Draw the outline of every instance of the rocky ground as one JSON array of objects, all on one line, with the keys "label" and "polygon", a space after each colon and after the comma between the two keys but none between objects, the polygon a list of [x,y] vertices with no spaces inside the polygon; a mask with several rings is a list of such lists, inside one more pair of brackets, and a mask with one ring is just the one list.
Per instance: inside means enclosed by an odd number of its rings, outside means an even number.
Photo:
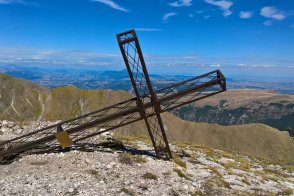
[{"label": "rocky ground", "polygon": [[[104,145],[90,145],[74,146],[69,152],[51,152],[43,154],[31,154],[25,155],[7,165],[0,165],[0,195],[251,195],[293,195],[294,183],[294,171],[288,168],[233,153],[200,146],[181,144],[172,144],[171,148],[174,153],[173,161],[158,160],[151,155],[152,147],[148,140],[135,138],[122,138],[110,139],[100,138]],[[1,136],[9,137],[9,129]],[[117,139],[124,142],[123,146]]]}]

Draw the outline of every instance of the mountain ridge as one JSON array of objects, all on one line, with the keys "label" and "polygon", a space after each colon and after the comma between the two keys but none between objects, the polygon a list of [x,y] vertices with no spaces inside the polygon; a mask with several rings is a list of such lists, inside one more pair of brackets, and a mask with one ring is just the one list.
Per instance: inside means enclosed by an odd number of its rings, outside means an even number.
[{"label": "mountain ridge", "polygon": [[223,125],[245,124],[252,123],[262,123],[276,128],[280,130],[292,132],[294,133],[294,95],[279,94],[275,92],[271,91],[248,89],[244,89],[240,90],[231,90],[197,102],[182,107],[175,110],[173,113],[185,120],[198,122],[217,123]]}]

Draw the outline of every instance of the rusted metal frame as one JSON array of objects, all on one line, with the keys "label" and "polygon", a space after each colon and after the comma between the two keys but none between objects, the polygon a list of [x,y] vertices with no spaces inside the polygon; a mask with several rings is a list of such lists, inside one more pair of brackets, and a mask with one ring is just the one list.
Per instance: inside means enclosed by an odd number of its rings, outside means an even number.
[{"label": "rusted metal frame", "polygon": [[[105,122],[110,119],[117,118],[124,116],[131,113],[138,112],[139,112],[139,108],[138,107],[134,107],[134,108],[129,109],[126,111],[120,112],[119,114],[115,113],[114,115],[108,116],[103,119],[95,120],[97,121],[92,122],[67,130],[69,134],[71,134],[89,128],[96,126],[97,126],[97,124]],[[17,148],[13,148],[10,150],[0,153],[0,158],[4,155],[17,153],[17,152],[26,150],[32,147],[33,146],[38,144],[42,142],[50,142],[51,140],[55,140],[55,136],[54,135],[43,138],[42,138],[24,145],[18,146]],[[182,104],[160,111],[162,112],[167,111],[181,106],[197,100],[203,99],[203,98],[211,96],[218,93],[223,92],[221,91],[215,93],[206,95],[203,97],[198,98]],[[143,119],[142,118],[141,116],[140,118],[133,120],[123,124],[120,124],[111,128],[111,130],[121,126],[123,126]],[[166,101],[169,101],[183,95],[178,95],[180,94],[175,93],[175,96],[172,97],[170,96],[167,98],[161,100],[160,102],[163,103]],[[153,107],[153,103],[147,103],[143,105],[145,109],[152,107]],[[149,114],[146,118],[146,119],[156,114],[154,112],[153,114]],[[96,136],[100,133],[95,133]],[[108,129],[109,130],[105,130],[105,132],[110,130]],[[221,79],[218,80],[221,81]],[[93,133],[92,136],[94,135]]]},{"label": "rusted metal frame", "polygon": [[[123,57],[129,73],[136,95],[138,98],[138,103],[139,105],[143,105],[143,100],[144,100],[137,87],[137,85],[134,79],[134,76],[130,67],[128,59],[128,56],[134,61],[132,65],[134,70],[135,68],[136,70],[136,81],[137,79],[138,73],[142,75],[138,81],[138,82],[140,86],[140,91],[141,89],[141,85],[144,89],[143,90],[143,97],[145,94],[146,85],[147,84],[148,89],[147,89],[151,95],[151,102],[154,102],[154,107],[156,114],[157,118],[158,118],[156,123],[160,124],[159,125],[161,134],[165,143],[165,148],[167,149],[168,153],[168,154],[167,158],[171,157],[171,155],[166,135],[164,129],[162,121],[160,115],[160,107],[159,103],[156,103],[157,99],[152,87],[146,67],[142,52],[140,46],[139,42],[136,35],[135,31],[128,32],[132,34],[134,39],[123,40],[126,42],[121,42],[121,41],[118,35],[118,42],[120,46]],[[153,135],[153,132],[150,126],[144,110],[141,106],[140,115],[143,115],[144,119],[146,125],[151,139],[157,155],[160,156],[160,148],[159,150],[157,144]],[[129,45],[133,48],[135,55],[137,54],[139,58],[139,62],[137,62],[136,55],[134,58],[130,55],[125,50],[123,46],[124,44],[128,44]],[[143,74],[139,72],[138,68],[139,66],[141,70],[142,68]],[[141,82],[144,77],[146,84],[145,83]],[[134,42],[135,46],[134,48],[132,44]],[[155,130],[153,131],[157,131],[159,130]]]},{"label": "rusted metal frame", "polygon": [[[201,94],[202,94],[206,93],[201,91],[208,89],[207,88],[215,87],[217,85],[211,85],[206,87],[201,89],[200,87],[197,91],[193,92],[192,91],[192,95],[186,95],[188,96],[192,96],[188,99],[190,100],[185,100],[187,101],[191,100],[195,97]],[[185,97],[185,96],[179,96],[178,98],[173,100],[173,101],[166,105],[165,104],[161,103],[164,107],[164,109],[169,107],[171,105],[175,103],[179,100]],[[167,96],[167,94],[163,95],[160,96],[162,97]],[[194,93],[196,92],[198,93],[193,95],[193,93]],[[190,89],[191,87],[187,88],[185,89]],[[221,85],[220,86],[222,89]]]},{"label": "rusted metal frame", "polygon": [[[172,90],[178,87],[186,87],[178,92],[168,95],[169,93],[159,99],[153,90],[148,74],[141,49],[135,31],[132,30],[126,33],[122,33],[121,35],[125,35],[121,41],[120,48],[124,43],[129,45],[134,49],[134,53],[140,55],[138,61],[128,54],[129,57],[134,60],[133,69],[137,69],[136,73],[141,75],[140,78],[136,75],[136,81],[138,81],[139,85],[143,87],[143,96],[141,96],[137,89],[138,98],[131,99],[99,110],[65,121],[56,124],[30,133],[13,139],[0,144],[0,146],[17,142],[22,139],[28,139],[28,137],[37,134],[38,138],[42,132],[46,132],[40,136],[45,136],[34,141],[18,146],[13,146],[9,150],[0,152],[0,157],[13,154],[36,146],[39,144],[55,141],[55,137],[52,133],[57,130],[57,127],[68,126],[64,128],[70,134],[79,133],[84,130],[97,126],[99,124],[100,127],[105,126],[110,127],[103,131],[99,131],[78,139],[79,141],[93,136],[93,134],[97,135],[134,122],[144,119],[149,133],[151,133],[151,141],[153,138],[153,133],[148,122],[148,117],[157,116],[151,119],[155,120],[153,124],[155,128],[154,133],[155,135],[160,137],[159,144],[161,144],[163,133],[165,134],[160,114],[161,113],[204,98],[217,94],[226,90],[226,80],[222,73],[218,70],[193,78],[159,90],[157,91],[161,92],[165,90]],[[175,104],[176,101],[185,96],[196,92],[200,90],[216,86],[214,85],[219,85],[223,90],[211,92],[203,96],[193,99],[197,96],[202,93],[198,93],[188,100],[169,108],[162,109],[159,105],[172,100]],[[195,84],[200,83],[194,79],[202,80],[200,79],[205,79],[210,75],[216,73],[218,80],[211,79],[210,82],[205,82],[201,85],[197,85]],[[113,109],[119,109],[119,111],[115,114],[109,114],[100,119],[100,117]],[[134,101],[138,105],[128,108],[130,104],[134,103]],[[133,116],[139,112],[140,117],[134,119]],[[151,101],[144,104],[144,100],[148,97]],[[112,121],[118,121],[118,125],[108,125],[114,122]],[[124,103],[128,103],[128,105],[121,108],[119,106]],[[134,90],[137,90],[136,82],[133,82]],[[156,142],[153,142],[157,154],[158,154]],[[159,134],[157,125],[159,125],[162,135]],[[124,59],[127,63],[129,59],[124,56]],[[152,112],[147,113],[148,109],[152,108]],[[130,74],[131,80],[134,80],[134,76]],[[135,48],[133,48],[132,42],[135,42]],[[148,86],[142,81],[144,78]],[[146,96],[146,87],[149,92]],[[84,123],[83,120],[87,120],[89,122]],[[132,73],[129,66],[129,73]],[[74,122],[75,125],[69,124]],[[143,74],[140,72],[142,68]],[[211,83],[213,80],[216,83]],[[83,123],[82,126],[78,123]],[[118,120],[123,119],[122,122]],[[166,139],[167,146],[169,147]],[[191,87],[196,85],[196,87]]]},{"label": "rusted metal frame", "polygon": [[221,84],[224,91],[228,90],[225,88],[227,88],[226,85],[226,79],[220,70],[218,70],[218,77],[223,79]]},{"label": "rusted metal frame", "polygon": [[[139,113],[135,112],[132,112],[134,113],[129,113],[129,114],[124,116],[123,118],[115,119],[111,119],[103,124],[99,124],[99,126],[96,125],[91,128],[98,127],[106,129],[104,130],[106,131],[114,128],[120,127],[125,125],[126,121],[130,120],[132,124],[133,120],[138,121],[138,117],[134,118],[135,115]],[[83,134],[85,135],[85,131],[87,131],[87,129],[86,129],[81,132],[76,132],[79,134],[72,137],[73,141],[81,140],[80,138],[78,139],[75,138],[82,137],[82,138],[84,137]],[[122,120],[116,123],[118,124],[114,125],[110,123],[114,123],[114,121],[119,121],[117,120]],[[99,129],[98,133],[100,131]],[[71,136],[73,135],[72,133]]]},{"label": "rusted metal frame", "polygon": [[[178,84],[172,85],[172,87],[170,89],[160,90],[159,89],[160,93],[158,93],[159,97],[164,97],[170,94],[172,94],[176,91],[183,91],[183,89],[187,89],[192,87],[195,86],[199,86],[208,82],[215,80],[217,78],[216,74],[215,76],[208,76],[211,77],[209,81],[205,81],[199,82],[204,79],[206,78],[204,77],[191,79],[186,82],[181,82],[183,83],[176,85]],[[206,77],[208,77],[207,75]],[[200,84],[197,84],[198,83]],[[168,92],[165,92],[166,91]]]},{"label": "rusted metal frame", "polygon": [[154,92],[158,94],[159,93],[165,90],[172,88],[177,87],[184,84],[200,78],[204,78],[214,73],[216,73],[220,72],[219,70],[216,70],[212,71],[208,73],[195,77],[185,80],[181,82],[170,85],[166,87],[160,89]]},{"label": "rusted metal frame", "polygon": [[[146,93],[145,94],[145,90],[143,95],[141,95],[140,91],[141,93],[141,89],[142,91],[141,87],[145,88],[143,90],[147,89],[146,88],[146,84],[142,82],[142,79],[146,79],[144,77],[144,72],[139,72],[139,68],[138,67],[143,70],[143,69],[134,57],[132,57],[124,48],[124,50],[127,58],[128,60],[128,57],[132,59],[133,60],[132,67],[133,68],[132,70],[130,66],[129,66],[135,82],[137,84],[136,81],[139,83],[139,89],[137,85],[136,85],[136,87],[138,90],[138,95],[139,93],[140,97],[143,97]],[[137,49],[133,47],[131,43],[133,42],[131,42],[126,44],[131,45],[135,52],[135,54],[138,54]],[[134,69],[136,69],[136,74],[134,77],[133,71],[134,73]],[[139,73],[141,77],[138,77],[138,75]],[[136,64],[136,68],[135,66]],[[139,55],[138,56],[139,58]],[[140,58],[139,59],[140,61]],[[129,60],[128,61],[129,63]]]},{"label": "rusted metal frame", "polygon": [[202,96],[198,98],[196,98],[192,100],[191,100],[181,103],[169,108],[165,108],[164,107],[163,112],[169,111],[182,106],[186,105],[190,103],[195,102],[202,99],[218,94],[224,92],[223,90],[219,91],[216,91],[212,93],[210,93],[206,95]]},{"label": "rusted metal frame", "polygon": [[[163,94],[159,94],[160,96],[158,97],[165,97],[171,94],[174,94],[176,92],[180,92],[187,89],[192,88],[194,86],[198,86],[202,84],[204,84],[208,81],[204,82],[198,82],[202,79],[204,79],[202,78],[200,79],[195,80],[197,81],[186,83],[186,84],[175,87],[172,89],[166,92],[162,95]],[[211,81],[212,81],[217,77],[213,77],[215,78],[210,80]],[[198,83],[200,84],[197,84]]]},{"label": "rusted metal frame", "polygon": [[164,97],[161,97],[157,100],[161,103],[165,101],[168,101],[173,99],[177,97],[181,97],[194,92],[200,90],[204,88],[210,87],[216,85],[218,85],[221,80],[222,82],[222,79],[220,78],[215,80],[214,80],[207,83],[202,84],[192,88],[187,89],[182,91],[176,92],[170,95],[168,95]]},{"label": "rusted metal frame", "polygon": [[[163,125],[162,120],[160,115],[161,111],[160,103],[158,102],[157,97],[153,90],[153,89],[148,72],[146,66],[142,51],[140,46],[139,41],[136,36],[135,39],[135,44],[140,60],[145,77],[145,80],[147,84],[149,91],[149,92],[151,95],[151,100],[154,104],[154,107],[159,125],[160,127],[161,133],[165,143],[165,149],[168,154],[167,153],[167,158],[171,158],[172,156],[169,146],[165,131]],[[134,31],[135,36],[136,35],[135,33]]]},{"label": "rusted metal frame", "polygon": [[[206,97],[213,96],[211,95],[217,94],[223,91],[219,91],[219,92],[212,93],[199,98],[195,99],[192,100],[181,104],[173,107],[171,108],[166,109],[163,111],[162,112],[170,110],[192,102],[198,100],[202,99]],[[139,120],[142,120],[140,119],[136,119],[138,120],[134,120],[124,124],[120,124],[114,127],[113,126],[111,130],[118,127],[135,122]],[[92,136],[100,134],[100,132],[96,132],[98,133],[94,133],[88,136],[85,137],[87,138],[92,137]],[[144,104],[144,108],[147,109],[148,107],[152,107],[152,104],[151,106],[148,102],[148,104]],[[104,131],[109,131],[109,129],[108,129]],[[79,139],[80,142],[83,139]],[[214,82],[216,82],[220,81],[218,80],[216,81]],[[147,118],[151,116],[151,115],[147,117]],[[178,94],[177,98],[179,96]],[[149,123],[148,126],[150,126]],[[214,86],[213,84],[212,86]],[[210,85],[209,87],[211,87]],[[164,102],[163,100],[162,102]],[[152,115],[154,115],[153,113]]]},{"label": "rusted metal frame", "polygon": [[[146,125],[150,138],[154,147],[156,153],[157,153],[157,149],[156,144],[153,137],[151,129],[146,116],[145,111],[143,107],[143,103],[140,97],[139,91],[138,91],[135,80],[134,79],[132,71],[130,67],[129,62],[127,57],[126,52],[123,46],[125,43],[122,42],[120,38],[120,36],[123,34],[119,34],[118,36],[117,34],[117,38],[122,55],[127,68],[127,70],[129,74],[133,88],[135,92],[137,101],[137,105],[139,108],[139,113],[142,119],[144,119],[144,121]],[[133,33],[133,31],[129,31],[129,33]]]},{"label": "rusted metal frame", "polygon": [[[55,130],[56,125],[64,124],[64,122],[69,122],[72,120],[67,120],[69,121],[65,121],[49,127],[49,128],[47,127],[46,129],[50,129],[54,128]],[[116,105],[120,105],[122,104],[130,101],[131,100],[127,100],[127,101],[119,103],[120,104],[115,104],[114,107],[118,106]],[[10,142],[11,141],[15,141],[16,139],[17,138],[13,139],[5,143],[6,144]],[[160,102],[165,103],[163,102],[167,102],[167,100],[163,100],[165,99],[161,100]],[[217,80],[222,81],[224,80],[221,78]],[[111,109],[112,107],[113,109],[113,106],[109,106],[111,107],[107,107]],[[28,134],[26,136],[30,135],[32,134]],[[199,87],[196,88],[198,88],[197,90],[199,90]],[[46,128],[42,128],[44,129],[40,129],[43,130]],[[210,96],[208,95],[204,97]],[[173,109],[171,108],[167,110]],[[82,116],[86,116],[88,115],[84,115]],[[73,120],[77,119],[79,118],[76,118]],[[135,99],[130,99],[133,100]],[[97,110],[100,111],[101,111],[101,110]],[[195,90],[197,89],[193,89]],[[103,110],[105,109],[101,109]],[[167,111],[166,109],[165,111]],[[93,111],[92,113],[94,113]],[[217,81],[216,82],[217,84]]]},{"label": "rusted metal frame", "polygon": [[85,136],[76,140],[74,140],[74,142],[78,142],[89,138],[100,134],[106,132],[107,132],[120,127],[125,126],[132,123],[137,122],[143,119],[141,116],[139,117],[138,118],[124,123],[120,123],[120,124],[104,130],[102,131],[95,132],[90,134],[90,135]]},{"label": "rusted metal frame", "polygon": [[132,29],[118,34],[116,35],[120,37],[131,33],[135,30]]},{"label": "rusted metal frame", "polygon": [[[167,102],[168,104],[163,103],[165,102],[161,103],[163,106],[163,110],[165,110],[170,107],[170,106],[174,104],[178,104],[178,101],[183,98],[185,97],[179,97],[170,102]],[[190,100],[183,101],[183,103],[191,100],[202,93],[203,92],[198,92],[190,98],[188,99]]]}]

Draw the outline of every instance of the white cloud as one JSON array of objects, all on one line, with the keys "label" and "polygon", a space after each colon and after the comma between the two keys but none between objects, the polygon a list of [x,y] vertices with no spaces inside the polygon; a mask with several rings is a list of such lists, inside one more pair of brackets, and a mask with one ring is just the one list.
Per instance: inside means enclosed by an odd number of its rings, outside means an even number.
[{"label": "white cloud", "polygon": [[24,4],[26,3],[22,0],[0,0],[0,4]]},{"label": "white cloud", "polygon": [[163,21],[167,21],[170,17],[178,15],[178,13],[174,12],[169,12],[171,13],[166,13],[163,17]]},{"label": "white cloud", "polygon": [[272,21],[270,20],[268,20],[263,23],[265,26],[271,26],[272,25]]},{"label": "white cloud", "polygon": [[168,5],[175,7],[187,7],[192,5],[192,0],[178,0],[178,1],[171,3]]},{"label": "white cloud", "polygon": [[277,67],[275,65],[265,64],[254,64],[249,66],[252,66],[250,67],[261,68],[270,68]]},{"label": "white cloud", "polygon": [[241,63],[237,65],[238,67],[253,68],[273,68],[277,66],[270,64],[250,64],[248,65],[246,64]]},{"label": "white cloud", "polygon": [[223,13],[223,16],[226,17],[230,16],[232,13],[233,12],[229,10],[225,10]]},{"label": "white cloud", "polygon": [[156,31],[162,31],[162,29],[154,28],[135,28],[136,31],[143,31],[147,32]]},{"label": "white cloud", "polygon": [[195,12],[195,13],[200,14],[204,13],[206,11],[202,10],[198,10],[196,11]]},{"label": "white cloud", "polygon": [[196,16],[193,14],[189,14],[190,19],[191,18],[194,18]]},{"label": "white cloud", "polygon": [[129,12],[129,10],[124,8],[125,7],[122,7],[116,3],[111,0],[91,0],[94,2],[99,2],[104,4],[114,9],[119,10],[125,12]]},{"label": "white cloud", "polygon": [[278,20],[282,20],[286,18],[285,14],[281,11],[272,6],[265,6],[267,7],[263,7],[260,12],[260,15],[264,16],[264,17],[273,19]]},{"label": "white cloud", "polygon": [[241,63],[236,66],[242,67],[245,67],[246,65]]},{"label": "white cloud", "polygon": [[240,18],[244,19],[248,19],[252,17],[253,15],[253,13],[249,11],[240,11],[239,16]]},{"label": "white cloud", "polygon": [[98,66],[104,64],[115,64],[115,61],[119,61],[120,57],[119,55],[111,54],[103,54],[88,50],[70,50],[66,51],[54,50],[42,50],[20,49],[0,49],[0,64],[5,64],[28,65],[74,65],[87,66],[85,65]]},{"label": "white cloud", "polygon": [[221,65],[216,63],[209,65],[212,67],[221,67]]},{"label": "white cloud", "polygon": [[233,4],[233,2],[229,0],[204,0],[205,2],[219,7],[219,9],[223,10],[223,16],[226,17],[231,15],[232,14],[232,10],[231,12],[230,9]]},{"label": "white cloud", "polygon": [[225,10],[231,9],[229,8],[234,4],[230,1],[226,0],[205,0],[205,2],[219,7]]},{"label": "white cloud", "polygon": [[210,15],[207,15],[203,17],[205,18],[203,19],[207,19],[211,17]]}]

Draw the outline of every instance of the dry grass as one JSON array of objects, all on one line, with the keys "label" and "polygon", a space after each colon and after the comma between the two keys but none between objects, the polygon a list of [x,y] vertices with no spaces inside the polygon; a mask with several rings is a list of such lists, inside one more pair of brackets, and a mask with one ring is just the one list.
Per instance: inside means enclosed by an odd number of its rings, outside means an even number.
[{"label": "dry grass", "polygon": [[98,176],[99,178],[99,174],[97,170],[91,169],[87,171],[87,172],[97,178]]},{"label": "dry grass", "polygon": [[33,161],[35,162],[30,162],[30,165],[39,166],[47,165],[49,162],[50,161]]},{"label": "dry grass", "polygon": [[132,155],[127,153],[120,153],[119,156],[119,162],[123,164],[132,165],[134,163],[134,159]]},{"label": "dry grass", "polygon": [[137,163],[146,163],[147,161],[147,159],[140,155],[133,155],[134,161]]},{"label": "dry grass", "polygon": [[204,196],[204,194],[200,191],[196,191],[188,194],[192,195],[190,196]]},{"label": "dry grass", "polygon": [[153,180],[157,180],[157,176],[154,174],[148,172],[148,173],[143,174],[142,177],[145,179]]},{"label": "dry grass", "polygon": [[237,160],[239,163],[239,169],[246,171],[248,171],[250,168],[250,164],[249,160],[248,160],[244,158],[239,158],[241,157],[237,158]]},{"label": "dry grass", "polygon": [[234,161],[228,161],[223,164],[223,165],[227,170],[231,168],[235,168],[236,164]]},{"label": "dry grass", "polygon": [[185,168],[186,170],[187,166],[186,164],[177,154],[173,153],[172,154],[172,158],[173,156],[172,160],[174,163],[181,167]]},{"label": "dry grass", "polygon": [[171,174],[171,172],[163,172],[162,174],[165,176],[170,176]]},{"label": "dry grass", "polygon": [[245,176],[243,176],[242,182],[248,185],[251,185],[250,182],[249,182],[247,177]]},{"label": "dry grass", "polygon": [[211,166],[208,166],[208,169],[212,171],[212,173],[222,178],[222,176],[220,172],[215,168]]},{"label": "dry grass", "polygon": [[278,170],[271,169],[267,168],[265,168],[264,171],[265,173],[270,174],[274,174],[280,176],[284,178],[286,178],[291,177],[289,175],[282,172]]},{"label": "dry grass", "polygon": [[122,192],[123,192],[128,195],[135,196],[136,196],[136,194],[134,190],[126,188],[122,188],[121,191]]},{"label": "dry grass", "polygon": [[227,151],[223,151],[223,154],[222,155],[227,158],[235,159],[236,157],[236,155],[232,152]]},{"label": "dry grass", "polygon": [[146,163],[147,161],[148,160],[140,155],[132,155],[128,153],[120,153],[118,157],[119,158],[119,162],[123,164],[131,165],[135,163]]},{"label": "dry grass", "polygon": [[292,195],[294,191],[293,190],[292,188],[288,188],[284,190],[283,189],[282,195]]},{"label": "dry grass", "polygon": [[175,168],[172,170],[179,175],[178,176],[187,180],[191,180],[187,175],[180,170]]}]

